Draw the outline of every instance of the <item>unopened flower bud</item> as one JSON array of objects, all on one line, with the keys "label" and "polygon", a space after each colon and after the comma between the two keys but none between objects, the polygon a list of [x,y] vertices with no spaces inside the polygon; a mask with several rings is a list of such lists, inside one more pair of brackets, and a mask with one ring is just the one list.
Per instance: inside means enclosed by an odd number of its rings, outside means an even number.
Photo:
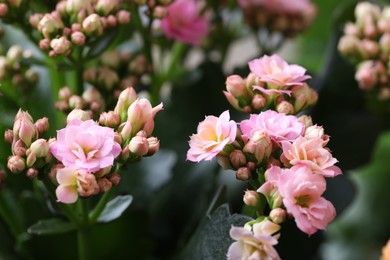
[{"label": "unopened flower bud", "polygon": [[31,180],[35,179],[37,178],[39,173],[37,169],[33,168],[29,168],[26,173],[26,176]]},{"label": "unopened flower bud", "polygon": [[245,165],[246,165],[247,161],[245,156],[243,152],[239,150],[234,150],[229,154],[229,158],[232,166],[236,169],[237,169]]},{"label": "unopened flower bud", "polygon": [[130,12],[129,12],[125,10],[120,10],[116,15],[116,17],[118,21],[118,23],[122,25],[127,24],[129,23],[131,18],[130,16]]},{"label": "unopened flower bud", "polygon": [[251,171],[246,167],[242,167],[238,169],[236,173],[236,177],[238,180],[245,181],[249,180],[252,176]]},{"label": "unopened flower bud", "polygon": [[87,120],[91,119],[90,115],[91,114],[86,111],[79,109],[74,109],[68,114],[67,119],[67,123],[68,123],[76,119],[83,121],[87,121]]},{"label": "unopened flower bud", "polygon": [[110,173],[109,179],[111,182],[113,186],[114,186],[118,185],[121,179],[121,176],[117,173],[112,173],[111,175]]},{"label": "unopened flower bud", "polygon": [[57,12],[53,12],[51,13],[45,14],[39,22],[37,26],[38,30],[43,34],[45,38],[50,39],[50,34],[51,34],[64,27],[64,25],[61,19],[61,17]]},{"label": "unopened flower bud", "polygon": [[254,133],[252,137],[244,147],[243,150],[244,152],[253,154],[257,161],[257,163],[259,163],[268,158],[272,152],[272,145],[270,137],[269,137],[265,131],[261,130],[259,130]]},{"label": "unopened flower bud", "polygon": [[113,185],[111,181],[109,179],[105,178],[101,178],[97,180],[97,183],[99,187],[99,192],[105,192],[109,191],[112,187]]},{"label": "unopened flower bud", "polygon": [[5,141],[10,144],[12,144],[14,138],[13,131],[11,129],[7,129],[4,134]]},{"label": "unopened flower bud", "polygon": [[338,51],[342,54],[347,56],[352,55],[359,55],[363,56],[363,52],[360,40],[355,36],[351,35],[344,35],[344,36],[340,38],[338,45]]},{"label": "unopened flower bud", "polygon": [[357,72],[356,70],[355,78],[358,82],[359,83],[359,87],[364,90],[369,90],[373,88],[378,82],[378,77],[377,73],[375,69],[374,63],[372,60],[368,60],[363,62],[359,65]]},{"label": "unopened flower bud", "polygon": [[8,65],[9,64],[13,64],[21,59],[23,55],[23,52],[20,46],[16,45],[12,45],[8,50],[6,56]]},{"label": "unopened flower bud", "polygon": [[229,93],[231,93],[235,98],[245,97],[249,95],[249,93],[246,87],[245,88],[245,83],[243,79],[238,75],[230,75],[232,76],[228,76],[226,80],[226,87]]},{"label": "unopened flower bud", "polygon": [[26,155],[27,150],[26,145],[21,141],[23,140],[18,140],[15,142],[13,142],[12,147],[12,154],[15,155],[22,157],[25,157]]},{"label": "unopened flower bud", "polygon": [[21,139],[27,147],[31,144],[32,139],[36,137],[37,131],[33,122],[32,118],[28,113],[21,110],[20,109],[17,115],[16,114],[13,130],[13,134],[15,139],[17,140]]},{"label": "unopened flower bud", "polygon": [[7,5],[8,4],[2,3],[0,3],[0,17],[2,17],[6,16],[6,13],[7,15],[9,9]]},{"label": "unopened flower bud", "polygon": [[373,58],[377,56],[379,52],[380,48],[379,49],[379,44],[375,41],[367,39],[363,39],[361,42],[361,46],[364,52],[366,57],[371,58]]},{"label": "unopened flower bud", "polygon": [[266,106],[267,102],[266,98],[260,94],[255,94],[252,99],[251,103],[252,107],[256,110],[261,110]]},{"label": "unopened flower bud", "polygon": [[134,154],[141,156],[143,156],[147,154],[149,149],[148,145],[148,141],[147,138],[141,136],[135,135],[131,140],[129,144],[129,150]]},{"label": "unopened flower bud", "polygon": [[150,121],[148,120],[153,120],[157,112],[163,109],[163,106],[161,102],[158,106],[152,108],[150,101],[145,98],[140,98],[133,102],[128,109],[128,119],[127,119],[131,124],[133,128],[132,131],[133,133],[143,129],[146,122]]},{"label": "unopened flower bud", "polygon": [[81,32],[80,31],[76,31],[71,34],[71,42],[78,46],[80,46],[84,45],[86,39],[85,35]]},{"label": "unopened flower bud", "polygon": [[96,180],[95,176],[91,173],[86,172],[82,170],[79,170],[77,174],[77,190],[80,195],[86,197],[96,194],[99,192],[99,187]]},{"label": "unopened flower bud", "polygon": [[94,13],[85,18],[85,19],[82,23],[82,28],[86,35],[90,35],[94,34],[101,35],[103,31],[103,28],[101,20],[99,15],[98,15]]},{"label": "unopened flower bud", "polygon": [[108,111],[110,112],[104,112],[100,115],[99,120],[99,124],[105,126],[112,127],[110,128],[115,128],[119,126],[120,122],[120,116],[116,113],[112,111]]},{"label": "unopened flower bud", "polygon": [[26,164],[27,168],[32,167],[36,161],[37,159],[36,155],[35,154],[30,152],[29,154],[29,150],[27,150],[27,154],[28,154],[26,161]]},{"label": "unopened flower bud", "polygon": [[244,203],[249,206],[256,207],[259,201],[260,197],[258,193],[256,191],[252,190],[246,190],[243,199]]},{"label": "unopened flower bud", "polygon": [[88,9],[89,5],[90,5],[90,1],[84,0],[85,1],[75,0],[67,0],[66,3],[66,10],[68,13],[75,14],[79,13],[82,9]]},{"label": "unopened flower bud", "polygon": [[275,208],[273,209],[272,209],[269,215],[270,219],[276,224],[280,224],[286,220],[286,217],[287,215],[285,210],[281,208]]},{"label": "unopened flower bud", "polygon": [[147,155],[150,156],[154,154],[159,150],[160,146],[160,140],[159,142],[158,138],[154,137],[151,137],[147,138],[148,143],[148,147],[149,147]]},{"label": "unopened flower bud", "polygon": [[40,119],[35,122],[35,124],[34,124],[39,134],[41,134],[45,132],[49,129],[49,125],[48,118],[46,117],[44,117]]},{"label": "unopened flower bud", "polygon": [[62,54],[67,55],[70,53],[72,45],[71,43],[65,36],[59,37],[61,38],[51,40],[50,46],[56,54]]},{"label": "unopened flower bud", "polygon": [[94,174],[96,177],[97,178],[101,178],[110,173],[110,172],[112,168],[112,166],[108,166],[108,167],[103,168],[94,173]]},{"label": "unopened flower bud", "polygon": [[131,138],[132,134],[132,126],[130,122],[124,122],[126,123],[122,123],[120,127],[118,128],[121,129],[120,133],[122,137],[122,138],[123,141],[127,141]]},{"label": "unopened flower bud", "polygon": [[98,1],[95,8],[98,12],[102,13],[105,17],[106,16],[114,10],[118,8],[119,7],[119,3],[118,0],[98,0]]},{"label": "unopened flower bud", "polygon": [[114,112],[120,115],[121,119],[122,122],[126,121],[128,109],[133,102],[137,99],[137,95],[133,87],[128,87],[120,93]]},{"label": "unopened flower bud", "polygon": [[286,101],[283,101],[279,103],[276,106],[276,111],[280,113],[289,114],[294,114],[294,108],[292,104],[290,102]]},{"label": "unopened flower bud", "polygon": [[323,127],[315,125],[312,126],[308,127],[307,127],[305,131],[304,137],[307,139],[318,139],[318,138],[323,140],[323,146],[327,146],[326,145],[329,141],[329,136],[324,133],[324,131]]},{"label": "unopened flower bud", "polygon": [[99,72],[98,79],[97,77],[98,82],[102,84],[107,90],[111,90],[119,82],[119,78],[118,73],[106,67],[103,67]]},{"label": "unopened flower bud", "polygon": [[48,142],[44,139],[38,139],[32,143],[29,149],[32,152],[30,153],[34,153],[35,157],[38,158],[46,157],[49,151],[49,146]]},{"label": "unopened flower bud", "polygon": [[127,145],[122,149],[121,154],[121,158],[124,162],[125,161],[129,158],[130,154],[129,146]]},{"label": "unopened flower bud", "polygon": [[76,95],[72,95],[69,99],[68,104],[69,102],[69,107],[72,109],[81,109],[85,106],[85,102],[81,97]]},{"label": "unopened flower bud", "polygon": [[11,156],[8,158],[7,165],[8,169],[13,173],[18,173],[22,171],[26,168],[26,165],[24,159],[19,156]]},{"label": "unopened flower bud", "polygon": [[166,7],[160,6],[156,6],[153,11],[153,17],[157,19],[161,19],[165,17],[167,15],[167,11]]}]

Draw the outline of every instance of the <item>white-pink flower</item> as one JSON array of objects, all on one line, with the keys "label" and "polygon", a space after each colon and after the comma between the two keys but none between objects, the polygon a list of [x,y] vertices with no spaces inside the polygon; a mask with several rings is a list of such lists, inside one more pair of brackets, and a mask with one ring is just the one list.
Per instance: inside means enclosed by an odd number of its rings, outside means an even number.
[{"label": "white-pink flower", "polygon": [[232,243],[228,250],[227,259],[231,260],[252,259],[259,259],[276,260],[280,258],[277,252],[274,247],[278,242],[277,240],[278,236],[274,234],[280,230],[280,226],[268,220],[262,221],[264,222],[257,223],[252,226],[252,230],[248,227],[238,227],[232,226],[230,230],[230,235],[236,242]]},{"label": "white-pink flower", "polygon": [[311,169],[315,173],[323,175],[326,177],[334,177],[342,173],[340,168],[334,165],[334,164],[338,162],[332,155],[328,149],[323,147],[324,140],[321,138],[308,139],[300,135],[297,139],[292,142],[281,142],[282,146],[283,152],[281,159],[285,164],[289,165],[303,165]]},{"label": "white-pink flower", "polygon": [[[252,60],[248,64],[250,69],[255,75],[259,77],[261,81],[269,83],[275,86],[280,87],[299,85],[303,85],[303,81],[312,77],[305,75],[306,71],[303,67],[294,64],[290,65],[278,55],[275,54],[271,56],[264,55],[262,58]],[[267,2],[272,2],[271,0]]]},{"label": "white-pink flower", "polygon": [[201,15],[200,14],[199,6],[195,0],[177,0],[170,4],[167,8],[167,14],[161,21],[161,27],[165,35],[170,38],[186,43],[197,46],[199,45],[203,37],[207,35],[209,28],[209,24],[207,18]]},{"label": "white-pink flower", "polygon": [[227,144],[230,144],[235,141],[237,130],[237,126],[236,122],[230,119],[229,111],[225,111],[219,117],[211,116],[207,116],[204,121],[200,122],[197,128],[197,133],[192,135],[189,142],[190,148],[187,154],[187,159],[194,162],[198,162],[204,160],[210,160],[215,157],[218,153],[222,151]]},{"label": "white-pink flower", "polygon": [[327,225],[335,218],[336,214],[335,208],[331,203],[321,196],[326,188],[326,182],[323,176],[317,174],[313,174],[310,168],[304,166],[300,167],[292,167],[289,171],[285,171],[279,176],[278,187],[280,195],[283,197],[283,203],[286,208],[288,213],[292,214],[299,229],[308,234],[311,235],[319,229],[322,230],[326,229]]},{"label": "white-pink flower", "polygon": [[285,114],[276,112],[272,110],[268,110],[260,113],[259,115],[255,114],[251,114],[249,120],[243,120],[240,124],[240,128],[242,132],[244,137],[251,138],[256,131],[263,130],[270,136],[271,140],[278,144],[283,141],[293,141],[299,136],[303,134],[305,130],[305,125],[298,121],[297,117],[292,115],[285,115]]},{"label": "white-pink flower", "polygon": [[57,140],[51,145],[50,150],[54,157],[62,163],[65,167],[78,170],[84,170],[88,172],[94,172],[113,165],[115,157],[119,155],[121,151],[121,147],[114,139],[114,132],[112,128],[104,127],[100,126],[92,120],[83,121],[79,120],[70,121],[65,128],[57,131]]},{"label": "white-pink flower", "polygon": [[62,168],[57,170],[56,175],[56,179],[59,185],[57,187],[56,191],[57,201],[64,203],[69,204],[73,203],[77,201],[79,195],[87,197],[97,193],[100,190],[94,175],[83,170],[78,170],[67,168]]}]

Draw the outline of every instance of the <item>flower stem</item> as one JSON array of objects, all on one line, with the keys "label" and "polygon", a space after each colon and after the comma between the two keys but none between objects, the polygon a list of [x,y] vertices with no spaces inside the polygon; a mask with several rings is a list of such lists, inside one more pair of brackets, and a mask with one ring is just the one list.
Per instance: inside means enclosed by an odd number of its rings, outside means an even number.
[{"label": "flower stem", "polygon": [[78,252],[79,260],[88,260],[91,258],[90,253],[91,249],[90,244],[90,221],[89,223],[87,200],[85,199],[80,199],[81,205],[82,223],[83,224],[79,225],[77,236],[78,242]]},{"label": "flower stem", "polygon": [[92,224],[94,224],[104,209],[106,205],[110,199],[113,192],[113,189],[111,189],[103,194],[98,203],[89,217],[89,222]]}]

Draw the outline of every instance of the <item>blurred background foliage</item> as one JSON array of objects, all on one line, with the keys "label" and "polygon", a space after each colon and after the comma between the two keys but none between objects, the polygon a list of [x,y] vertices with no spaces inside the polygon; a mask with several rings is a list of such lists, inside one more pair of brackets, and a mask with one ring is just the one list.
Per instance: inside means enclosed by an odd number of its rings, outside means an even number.
[{"label": "blurred background foliage", "polygon": [[[231,224],[245,223],[247,217],[239,214],[242,208],[242,197],[245,185],[235,180],[234,172],[221,170],[215,161],[196,164],[185,161],[189,136],[196,131],[197,124],[207,115],[217,115],[228,108],[236,119],[245,116],[232,110],[222,93],[225,87],[226,73],[220,64],[206,58],[194,69],[176,80],[169,101],[164,104],[165,110],[156,117],[156,135],[161,141],[161,151],[155,156],[128,167],[118,190],[118,194],[132,194],[133,203],[121,218],[110,223],[98,225],[94,231],[95,259],[190,259],[192,253],[204,257],[196,259],[223,259],[228,246],[233,241],[226,239]],[[353,10],[357,0],[315,0],[319,14],[309,29],[283,47],[281,53],[288,61],[305,67],[314,78],[308,83],[319,92],[319,104],[310,112],[315,123],[323,126],[331,137],[330,147],[344,175],[329,181],[326,196],[335,205],[338,215],[326,232],[321,232],[309,237],[298,230],[292,222],[283,223],[282,234],[277,249],[282,259],[324,259],[341,260],[378,259],[382,247],[390,237],[390,209],[388,199],[390,195],[390,133],[386,121],[390,120],[369,110],[354,78],[354,68],[337,53],[337,44],[345,21],[353,19]],[[20,225],[18,230],[11,230],[0,220],[0,259],[23,259],[19,252],[28,255],[28,259],[46,259],[50,255],[55,255],[57,259],[76,259],[76,252],[67,247],[76,248],[76,232],[40,236],[27,234],[25,230],[37,220],[51,216],[48,207],[41,198],[48,197],[44,190],[27,179],[8,175],[4,197],[12,210],[12,215]],[[51,84],[61,84],[60,73],[37,66],[40,76],[40,86],[24,104],[35,119],[45,115],[56,125]],[[5,97],[0,97],[0,133],[12,126],[12,121],[18,107]],[[1,43],[6,47],[16,43],[32,48],[23,35],[6,26],[6,35]],[[5,168],[10,146],[0,138],[0,167]],[[247,71],[247,61],[243,61],[242,66],[232,69],[243,76]],[[104,241],[97,238],[104,235]]]}]

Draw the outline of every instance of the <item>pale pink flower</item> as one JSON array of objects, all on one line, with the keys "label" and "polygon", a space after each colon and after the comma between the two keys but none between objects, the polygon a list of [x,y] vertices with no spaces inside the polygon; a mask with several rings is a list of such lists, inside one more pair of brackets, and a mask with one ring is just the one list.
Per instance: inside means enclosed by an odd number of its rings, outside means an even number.
[{"label": "pale pink flower", "polygon": [[161,21],[161,27],[165,35],[170,38],[186,43],[197,46],[199,45],[203,37],[207,35],[209,28],[208,21],[206,17],[200,15],[199,7],[195,0],[177,0],[170,4],[167,8],[167,14]]},{"label": "pale pink flower", "polygon": [[254,224],[251,231],[249,227],[238,227],[232,226],[230,230],[230,235],[236,242],[232,243],[228,250],[227,259],[231,260],[252,259],[257,259],[276,260],[280,258],[277,252],[274,247],[278,242],[277,240],[278,236],[273,234],[280,230],[280,226],[268,220],[262,222]]},{"label": "pale pink flower", "polygon": [[78,170],[67,168],[62,168],[57,170],[56,175],[56,179],[59,185],[57,187],[56,191],[57,201],[68,204],[76,202],[78,198],[78,195],[85,196],[90,196],[98,192],[99,188],[94,175],[83,170]]},{"label": "pale pink flower", "polygon": [[304,133],[305,127],[302,123],[298,121],[297,117],[292,115],[287,115],[270,110],[262,112],[259,115],[255,114],[251,114],[249,120],[244,120],[240,123],[240,127],[244,137],[251,138],[255,132],[261,130],[265,130],[271,139],[273,141],[278,144],[283,141],[292,141]]},{"label": "pale pink flower", "polygon": [[283,152],[281,159],[285,164],[296,165],[303,165],[308,167],[315,173],[323,175],[326,177],[334,177],[342,173],[339,167],[333,165],[339,161],[332,157],[331,152],[327,149],[323,147],[324,140],[320,138],[308,139],[304,137],[300,136],[293,142],[281,142],[282,146]]},{"label": "pale pink flower", "polygon": [[237,130],[237,126],[235,121],[231,120],[229,121],[230,118],[229,111],[225,111],[219,117],[211,116],[206,116],[205,120],[199,123],[197,129],[197,133],[192,135],[189,142],[190,148],[187,154],[187,159],[194,162],[198,162],[204,160],[210,160],[223,150],[226,145],[234,142],[236,137]]},{"label": "pale pink flower", "polygon": [[326,182],[323,176],[317,174],[313,174],[309,167],[294,167],[287,171],[283,172],[279,177],[278,186],[279,192],[283,198],[283,203],[286,208],[288,213],[292,214],[299,229],[308,234],[311,235],[319,229],[324,231],[329,223],[335,218],[336,214],[335,208],[331,203],[321,196],[326,188]]},{"label": "pale pink flower", "polygon": [[271,56],[264,55],[262,58],[252,60],[248,64],[251,71],[259,77],[261,81],[266,82],[279,87],[287,86],[302,85],[304,80],[311,78],[309,75],[305,75],[306,70],[302,67],[294,64],[290,65],[278,55],[275,54]]},{"label": "pale pink flower", "polygon": [[282,206],[282,198],[279,193],[278,189],[278,185],[279,177],[283,172],[288,171],[290,170],[288,169],[283,169],[278,166],[271,166],[271,167],[267,169],[264,175],[266,180],[266,182],[260,186],[258,190],[256,191],[262,193],[267,199],[268,203],[272,209],[274,208],[278,208]]},{"label": "pale pink flower", "polygon": [[112,128],[104,127],[100,126],[92,120],[83,121],[79,120],[70,121],[65,128],[57,131],[57,140],[51,145],[50,150],[56,159],[62,162],[65,167],[78,170],[82,169],[88,172],[94,172],[113,165],[115,157],[119,155],[121,151],[120,145],[114,141],[114,132]]}]

